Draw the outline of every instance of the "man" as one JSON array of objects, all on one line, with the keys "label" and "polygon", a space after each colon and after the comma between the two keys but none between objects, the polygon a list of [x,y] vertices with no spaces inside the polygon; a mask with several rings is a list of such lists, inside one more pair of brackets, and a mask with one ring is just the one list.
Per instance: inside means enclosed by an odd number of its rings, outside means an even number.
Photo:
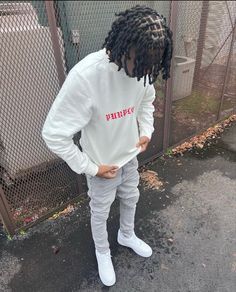
[{"label": "man", "polygon": [[[153,102],[155,98],[155,91],[153,85],[161,71],[163,79],[168,79],[172,52],[172,34],[166,24],[166,20],[154,10],[147,7],[139,5],[118,14],[106,39],[102,50],[91,54],[86,57],[73,67],[66,79],[47,117],[43,130],[43,137],[49,148],[68,163],[72,170],[80,174],[85,172],[87,179],[90,199],[92,235],[95,245],[99,274],[102,282],[108,286],[114,285],[116,278],[111,258],[106,225],[111,205],[117,196],[120,201],[120,229],[118,233],[118,242],[122,245],[132,248],[139,256],[150,257],[153,249],[134,234],[134,222],[136,206],[139,196],[139,191],[137,187],[139,183],[138,162],[136,156],[141,152],[146,150],[153,131]],[[80,143],[83,151],[81,152],[73,142],[73,135],[80,131],[82,132]]]}]

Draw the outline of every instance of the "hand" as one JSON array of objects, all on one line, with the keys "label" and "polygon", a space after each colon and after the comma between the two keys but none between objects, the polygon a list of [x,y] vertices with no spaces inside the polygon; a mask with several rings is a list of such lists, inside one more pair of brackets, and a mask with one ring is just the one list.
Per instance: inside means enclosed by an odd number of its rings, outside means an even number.
[{"label": "hand", "polygon": [[139,141],[136,145],[136,147],[141,147],[141,149],[140,153],[145,151],[146,150],[148,145],[150,141],[150,140],[147,136],[144,136],[140,137]]},{"label": "hand", "polygon": [[105,178],[110,179],[116,177],[118,169],[120,168],[117,166],[104,165],[100,165],[97,173],[96,176]]}]

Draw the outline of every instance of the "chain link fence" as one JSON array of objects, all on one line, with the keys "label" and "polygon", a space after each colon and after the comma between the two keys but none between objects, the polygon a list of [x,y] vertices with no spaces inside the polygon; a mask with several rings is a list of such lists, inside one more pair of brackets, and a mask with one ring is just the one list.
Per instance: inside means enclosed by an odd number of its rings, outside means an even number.
[{"label": "chain link fence", "polygon": [[171,119],[170,145],[174,145],[208,127],[221,118],[226,117],[235,112],[236,93],[235,86],[236,82],[235,77],[235,35],[233,38],[233,30],[235,30],[235,21],[236,1],[178,1],[175,51],[174,54],[174,74],[173,97]]},{"label": "chain link fence", "polygon": [[[234,1],[32,1],[1,1],[0,6],[0,76],[1,83],[0,98],[0,214],[9,232],[13,233],[20,228],[33,224],[50,213],[76,199],[82,193],[86,191],[86,184],[84,176],[75,174],[67,165],[48,150],[41,137],[41,132],[44,121],[66,75],[75,64],[89,53],[100,49],[115,17],[115,13],[138,4],[144,4],[153,8],[166,17],[174,34],[173,74],[166,84],[160,78],[155,85],[157,96],[155,102],[155,131],[148,150],[138,158],[143,163],[156,157],[170,146],[175,144],[235,112],[236,106],[236,79],[235,22],[236,5]],[[166,91],[168,84],[172,84],[170,90]],[[78,134],[74,141],[78,144]]]},{"label": "chain link fence", "polygon": [[[79,192],[77,176],[61,161],[51,152],[47,148],[41,136],[42,127],[52,103],[60,88],[51,35],[48,24],[48,20],[44,1],[35,1],[33,5],[29,2],[5,2],[0,4],[0,19],[1,25],[0,38],[1,90],[0,139],[1,143],[0,162],[2,188],[7,203],[12,225],[17,228],[35,221],[50,210],[64,203],[77,196]],[[63,45],[61,29],[58,27],[58,37]],[[64,46],[62,45],[60,54],[64,55]]]}]

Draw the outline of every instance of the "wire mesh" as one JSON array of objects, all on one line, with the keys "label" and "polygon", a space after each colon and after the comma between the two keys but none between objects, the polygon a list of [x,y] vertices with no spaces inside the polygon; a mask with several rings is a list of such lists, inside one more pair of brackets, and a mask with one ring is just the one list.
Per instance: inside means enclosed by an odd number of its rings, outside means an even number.
[{"label": "wire mesh", "polygon": [[[138,4],[141,5],[146,5],[157,10],[161,14],[169,20],[170,5],[171,1],[87,1],[56,1],[55,6],[57,14],[57,21],[61,28],[65,46],[65,56],[67,71],[68,71],[80,60],[90,53],[99,50],[102,46],[113,21],[115,20],[115,13],[132,7]],[[157,98],[155,102],[155,130],[148,153],[140,154],[140,160],[145,160],[154,155],[162,150],[162,145],[164,121],[164,83],[160,77],[155,86],[157,90]],[[80,136],[78,133],[75,140],[77,144]]]},{"label": "wire mesh", "polygon": [[65,57],[68,71],[81,59],[90,53],[100,49],[110,28],[112,23],[115,19],[115,13],[132,7],[138,4],[141,5],[147,5],[154,8],[164,15],[167,15],[168,20],[170,1],[56,1],[55,6],[57,13],[57,17],[58,25],[61,26],[65,43]]},{"label": "wire mesh", "polygon": [[[232,36],[231,32],[232,28],[231,24],[233,15],[229,16],[229,11],[234,11],[236,2],[230,1],[178,1],[178,10],[176,34],[177,38],[174,55],[175,61],[172,112],[171,124],[170,145],[173,145],[201,130],[206,128],[214,123],[218,118],[218,112],[220,107],[227,66],[227,59],[232,41]],[[229,6],[226,2],[232,2]]]},{"label": "wire mesh", "polygon": [[232,53],[230,57],[229,62],[228,75],[226,79],[226,88],[224,94],[223,107],[222,105],[221,117],[226,117],[230,115],[231,114],[236,112],[236,38],[234,34],[234,40],[232,48]]},{"label": "wire mesh", "polygon": [[231,26],[232,35],[231,39],[233,40],[231,42],[229,54],[225,56],[222,56],[223,63],[227,63],[227,66],[225,80],[225,86],[223,92],[223,101],[221,109],[221,118],[229,116],[231,114],[236,112],[236,26],[236,5],[235,1],[228,1],[226,4],[229,18],[230,22],[228,25]]},{"label": "wire mesh", "polygon": [[[57,206],[74,196],[78,195],[77,179],[74,173],[52,153],[48,150],[42,139],[41,134],[42,127],[50,107],[59,90],[58,78],[53,50],[44,1],[35,1],[33,2],[7,2],[1,3],[1,10],[0,19],[1,23],[0,34],[0,43],[1,51],[0,58],[1,74],[0,125],[1,129],[0,134],[1,147],[0,158],[1,182],[15,222],[17,226],[21,226],[37,219],[52,208]],[[63,45],[61,53],[63,54]]]},{"label": "wire mesh", "polygon": [[[42,127],[51,105],[59,90],[59,82],[46,8],[45,1],[22,1],[18,2],[4,1],[1,5],[0,13],[1,27],[0,33],[1,53],[0,57],[1,75],[1,111],[0,120],[1,128],[0,143],[1,149],[0,156],[1,184],[12,214],[12,219],[18,228],[36,220],[56,207],[78,195],[82,185],[86,190],[84,177],[79,189],[78,176],[70,170],[68,166],[47,149],[42,139],[41,134]],[[64,68],[67,72],[82,58],[91,52],[100,49],[113,20],[115,13],[138,4],[145,4],[155,8],[168,19],[170,1],[161,1],[157,3],[153,1],[93,1],[89,2],[81,1],[54,1],[56,22],[58,29],[58,35]],[[161,80],[157,86],[162,93],[162,100],[164,95],[163,84]],[[156,146],[154,142],[152,151],[156,153]],[[78,144],[78,139],[74,140]]]},{"label": "wire mesh", "polygon": [[[41,136],[42,127],[51,106],[60,88],[54,50],[45,1],[1,1],[0,6],[0,79],[0,182],[10,209],[13,222],[19,227],[33,222],[62,204],[73,199],[86,189],[84,176],[78,176],[62,161],[48,150]],[[175,144],[215,122],[221,109],[221,116],[226,116],[235,110],[236,78],[236,58],[235,43],[231,31],[235,24],[236,10],[235,1],[178,1],[176,36],[174,47],[173,101],[172,106],[170,145]],[[54,5],[60,51],[65,73],[69,71],[76,63],[88,54],[100,49],[115,17],[115,13],[141,3],[152,7],[169,19],[171,1],[53,1]],[[155,103],[155,131],[148,150],[139,157],[141,161],[149,159],[162,151],[164,124],[165,83],[160,77],[155,85],[157,96]],[[74,140],[78,145],[78,134]]]},{"label": "wire mesh", "polygon": [[[58,23],[61,26],[65,45],[65,58],[68,71],[80,60],[90,53],[99,50],[102,46],[113,21],[115,20],[115,13],[132,7],[138,4],[141,5],[146,5],[156,10],[166,18],[168,23],[169,18],[170,6],[171,1],[87,1],[57,1],[55,7],[56,7]],[[156,84],[157,94],[157,98],[155,102],[155,130],[148,153],[140,154],[140,160],[145,160],[154,155],[162,150],[162,141],[164,122],[164,84],[160,77]],[[76,139],[78,145],[79,134]]]}]

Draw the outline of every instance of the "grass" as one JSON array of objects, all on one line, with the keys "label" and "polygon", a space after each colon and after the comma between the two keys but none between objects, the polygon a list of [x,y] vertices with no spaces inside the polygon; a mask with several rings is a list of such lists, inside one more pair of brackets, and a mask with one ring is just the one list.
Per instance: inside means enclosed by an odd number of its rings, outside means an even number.
[{"label": "grass", "polygon": [[[209,92],[204,93],[194,89],[190,95],[184,98],[177,100],[173,102],[173,107],[174,111],[177,115],[181,113],[185,116],[190,118],[199,119],[199,115],[203,118],[208,116],[217,115],[219,109],[220,103],[220,98],[215,96]],[[156,99],[157,106],[164,106],[163,102],[165,98],[165,95],[163,91],[163,80],[159,77],[154,84],[157,94],[157,101]],[[222,112],[236,107],[236,98],[229,98],[225,97],[223,103],[222,108]]]},{"label": "grass", "polygon": [[193,91],[191,95],[182,99],[174,101],[174,103],[176,110],[182,112],[189,113],[192,115],[198,115],[204,112],[205,113],[209,112],[210,113],[216,113],[218,109],[219,105],[219,100],[214,97],[204,95],[196,91]]}]

